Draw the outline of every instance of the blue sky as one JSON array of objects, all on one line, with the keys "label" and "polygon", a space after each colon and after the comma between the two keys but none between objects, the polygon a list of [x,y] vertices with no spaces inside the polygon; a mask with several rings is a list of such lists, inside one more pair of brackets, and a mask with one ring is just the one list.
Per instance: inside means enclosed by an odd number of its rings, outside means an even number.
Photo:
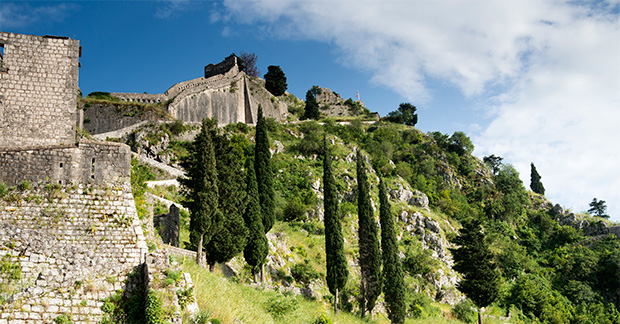
[{"label": "blue sky", "polygon": [[346,97],[354,98],[357,90],[368,108],[385,116],[402,102],[410,102],[418,107],[420,130],[448,133],[463,130],[473,139],[476,156],[499,155],[518,169],[525,184],[529,187],[529,163],[534,161],[547,190],[546,197],[576,212],[585,211],[593,197],[606,200],[613,220],[620,221],[620,0],[592,1],[496,1],[492,0],[384,1],[271,0],[263,1],[224,0],[220,1],[175,0],[171,1],[25,1],[13,2],[2,0],[0,4],[0,30],[37,35],[60,35],[78,39],[83,47],[80,74],[80,87],[85,94],[94,91],[162,93],[174,83],[201,76],[204,65],[220,61],[230,53],[244,51],[257,53],[259,67],[264,75],[268,65],[280,65],[286,74],[290,92],[301,98],[312,85],[327,87]]}]

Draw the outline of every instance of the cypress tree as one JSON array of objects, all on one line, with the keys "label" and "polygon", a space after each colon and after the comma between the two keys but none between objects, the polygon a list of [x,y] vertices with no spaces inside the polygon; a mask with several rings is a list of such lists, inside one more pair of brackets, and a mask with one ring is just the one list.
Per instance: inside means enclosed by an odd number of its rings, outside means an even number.
[{"label": "cypress tree", "polygon": [[188,207],[190,211],[190,242],[197,247],[197,251],[196,262],[201,265],[203,256],[202,249],[204,244],[210,241],[211,237],[215,231],[221,217],[218,207],[218,193],[217,180],[218,174],[216,169],[215,154],[213,145],[211,129],[217,125],[212,120],[204,119],[202,123],[201,131],[196,137],[191,146],[190,153],[185,159],[182,164],[187,172],[187,178],[179,178],[188,199]]},{"label": "cypress tree", "polygon": [[339,292],[345,287],[348,277],[348,272],[346,256],[344,250],[344,242],[341,227],[341,223],[338,211],[338,202],[336,186],[332,172],[330,151],[327,145],[327,141],[324,137],[324,159],[323,163],[324,203],[325,247],[326,251],[327,273],[326,277],[328,288],[334,297],[334,310],[338,314],[338,304]]},{"label": "cypress tree", "polygon": [[381,257],[377,235],[377,225],[375,221],[371,204],[370,199],[369,187],[364,160],[359,150],[357,152],[357,171],[358,193],[358,215],[359,227],[358,231],[360,256],[359,261],[361,272],[361,291],[362,295],[361,312],[363,318],[367,309],[370,314],[381,291]]},{"label": "cypress tree", "polygon": [[532,191],[539,194],[544,195],[545,191],[545,189],[541,181],[541,177],[537,171],[537,170],[533,163],[531,163],[531,182],[530,187]]},{"label": "cypress tree", "polygon": [[406,316],[406,289],[404,281],[404,275],[399,254],[397,239],[394,224],[394,216],[392,213],[391,206],[387,197],[385,185],[382,178],[380,180],[379,194],[380,204],[381,240],[383,263],[384,289],[386,306],[391,323],[403,324]]},{"label": "cypress tree", "polygon": [[[252,271],[255,281],[257,281],[257,269],[264,264],[268,251],[268,242],[264,230],[262,222],[262,215],[257,186],[256,177],[254,170],[253,156],[250,154],[246,154],[246,179],[247,191],[246,206],[244,214],[244,221],[248,231],[247,244],[244,249],[244,257],[247,263],[252,267]],[[264,282],[264,275],[262,279]]]},{"label": "cypress tree", "polygon": [[269,232],[275,221],[275,207],[273,181],[273,173],[271,163],[271,153],[269,149],[269,141],[266,121],[263,115],[262,107],[259,104],[258,113],[258,117],[256,129],[256,141],[254,167],[258,189],[260,203],[262,215],[262,220],[265,233]]},{"label": "cypress tree", "polygon": [[457,285],[457,289],[463,293],[475,303],[478,308],[478,322],[482,324],[480,309],[491,304],[499,297],[500,277],[494,262],[494,257],[485,239],[485,235],[482,229],[481,223],[477,218],[464,223],[459,236],[453,239],[452,243],[456,244],[459,248],[451,248],[454,260],[454,269],[463,275],[463,280]]},{"label": "cypress tree", "polygon": [[309,89],[306,94],[305,107],[304,114],[302,118],[303,119],[312,119],[316,120],[318,119],[320,114],[319,111],[319,106],[316,100],[315,94],[314,94],[312,89]]},{"label": "cypress tree", "polygon": [[227,262],[242,251],[246,244],[247,230],[243,219],[244,205],[246,195],[244,173],[242,172],[243,166],[243,154],[241,148],[231,146],[229,140],[223,135],[215,134],[214,139],[216,146],[216,162],[218,173],[219,209],[223,216],[221,225],[207,245],[205,251],[206,259],[211,271],[213,272],[215,263]]}]

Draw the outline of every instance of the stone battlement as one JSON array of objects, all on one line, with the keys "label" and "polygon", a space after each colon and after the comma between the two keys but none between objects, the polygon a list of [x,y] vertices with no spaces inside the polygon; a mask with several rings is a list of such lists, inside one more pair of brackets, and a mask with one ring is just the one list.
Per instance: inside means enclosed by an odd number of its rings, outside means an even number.
[{"label": "stone battlement", "polygon": [[154,104],[164,102],[168,99],[167,95],[163,94],[155,94],[133,93],[120,93],[114,92],[109,94],[112,96],[121,99],[122,102],[133,102],[149,104]]}]

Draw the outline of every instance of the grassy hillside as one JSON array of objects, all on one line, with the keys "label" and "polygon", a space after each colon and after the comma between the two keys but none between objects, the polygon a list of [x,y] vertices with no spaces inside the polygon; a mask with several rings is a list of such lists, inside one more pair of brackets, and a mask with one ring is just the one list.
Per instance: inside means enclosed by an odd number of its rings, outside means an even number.
[{"label": "grassy hillside", "polygon": [[[360,148],[374,167],[369,176],[372,200],[378,214],[377,171],[385,176],[397,222],[399,242],[409,294],[408,323],[441,323],[459,315],[463,319],[473,315],[468,301],[459,302],[463,297],[455,287],[458,276],[451,268],[450,239],[457,235],[461,223],[473,218],[481,220],[501,277],[501,296],[486,312],[489,321],[520,323],[544,322],[555,323],[620,323],[620,315],[616,309],[620,298],[620,243],[615,236],[604,235],[604,220],[562,210],[541,196],[526,190],[517,173],[509,164],[486,164],[471,155],[474,146],[465,134],[422,133],[413,127],[383,122],[367,124],[355,119],[343,126],[329,119],[321,123],[281,124],[271,120],[269,126],[275,178],[277,223],[270,233],[270,250],[267,286],[257,289],[241,255],[227,263],[235,274],[227,279],[222,275],[213,275],[187,261],[182,266],[191,273],[198,287],[196,293],[201,309],[224,322],[265,323],[275,322],[312,323],[322,314],[339,323],[357,323],[359,279],[357,236],[355,149]],[[339,194],[346,254],[349,261],[350,278],[344,293],[343,313],[338,319],[331,314],[330,297],[325,285],[325,261],[322,216],[322,178],[321,145],[324,134],[333,146],[334,168]],[[253,143],[254,129],[242,123],[223,128],[237,146]],[[271,305],[296,304],[283,318],[269,312]],[[148,189],[177,201],[182,198],[174,188]],[[186,152],[187,143],[172,140],[170,150],[179,154]],[[385,315],[381,296],[373,320],[383,324]],[[438,301],[458,303],[455,309]],[[188,240],[186,228],[182,233],[182,240]],[[301,293],[308,297],[291,297]]]}]

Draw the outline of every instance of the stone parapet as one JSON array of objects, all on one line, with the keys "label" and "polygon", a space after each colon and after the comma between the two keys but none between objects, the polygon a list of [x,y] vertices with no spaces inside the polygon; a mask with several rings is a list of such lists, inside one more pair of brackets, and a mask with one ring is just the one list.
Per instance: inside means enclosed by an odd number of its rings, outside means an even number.
[{"label": "stone parapet", "polygon": [[76,145],[66,146],[44,146],[26,147],[18,149],[0,149],[0,181],[10,185],[17,185],[24,181],[35,183],[50,182],[62,184],[74,183],[91,184],[101,184],[130,178],[131,162],[130,148],[126,144],[83,140]]}]

